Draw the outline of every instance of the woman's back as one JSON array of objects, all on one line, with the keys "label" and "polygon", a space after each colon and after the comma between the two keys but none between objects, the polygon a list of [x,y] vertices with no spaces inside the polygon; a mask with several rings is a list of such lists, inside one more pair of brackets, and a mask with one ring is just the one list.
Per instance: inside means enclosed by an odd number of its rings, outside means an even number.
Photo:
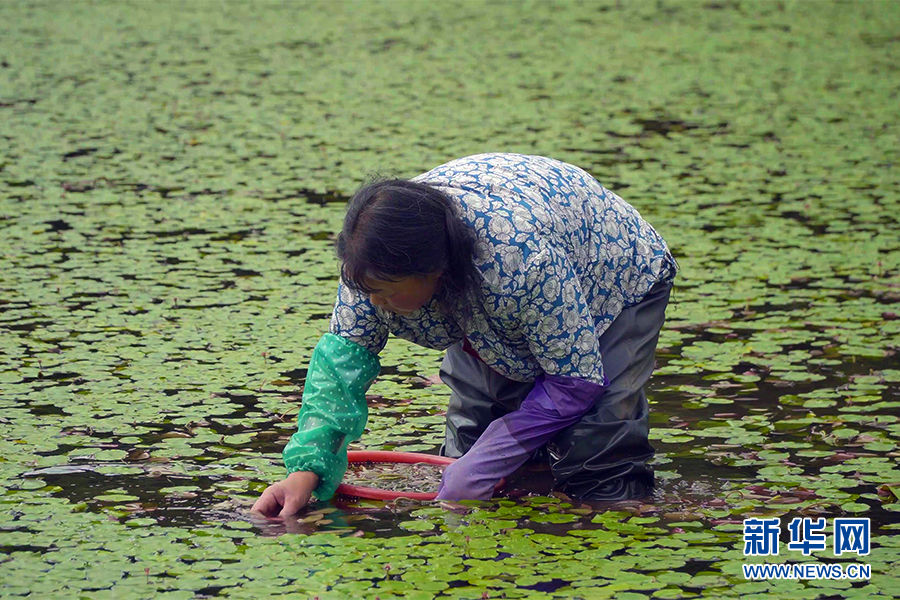
[{"label": "woman's back", "polygon": [[576,277],[599,327],[604,328],[623,308],[637,303],[655,283],[675,276],[675,263],[664,241],[633,207],[600,184],[582,169],[550,158],[517,154],[492,153],[469,156],[447,163],[413,179],[437,187],[458,203],[461,216],[475,232],[478,238],[475,263],[490,286],[497,293],[528,285],[527,271],[542,263],[535,253],[560,252]]}]

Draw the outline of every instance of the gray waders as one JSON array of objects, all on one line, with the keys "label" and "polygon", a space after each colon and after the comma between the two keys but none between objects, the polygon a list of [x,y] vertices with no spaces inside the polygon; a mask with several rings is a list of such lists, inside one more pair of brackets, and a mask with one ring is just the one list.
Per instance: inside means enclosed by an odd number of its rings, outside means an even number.
[{"label": "gray waders", "polygon": [[[648,440],[648,405],[644,389],[655,365],[654,354],[672,286],[672,282],[660,282],[637,304],[622,311],[598,340],[604,368],[610,384],[580,421],[559,432],[546,446],[556,488],[568,495],[589,500],[618,500],[649,496],[653,486],[653,471],[646,463],[655,453]],[[516,409],[534,384],[513,381],[497,373],[482,361],[464,351],[460,342],[447,350],[440,372],[441,379],[452,389],[446,416],[445,442],[440,454],[453,457],[462,456],[475,442],[490,422]]]}]

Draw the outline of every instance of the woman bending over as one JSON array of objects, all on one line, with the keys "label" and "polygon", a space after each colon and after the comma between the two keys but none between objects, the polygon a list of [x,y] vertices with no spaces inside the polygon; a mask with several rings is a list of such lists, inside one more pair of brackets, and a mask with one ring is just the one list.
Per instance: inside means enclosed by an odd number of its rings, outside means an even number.
[{"label": "woman bending over", "polygon": [[460,459],[445,469],[438,499],[489,499],[498,480],[512,473],[539,449],[546,447],[556,488],[574,497],[611,500],[644,496],[652,489],[653,475],[646,462],[654,452],[648,441],[648,406],[643,388],[654,367],[654,352],[677,266],[665,242],[635,209],[578,167],[544,157],[513,154],[482,154],[454,160],[413,179],[384,181],[361,188],[351,201],[337,244],[342,273],[330,328],[314,349],[307,375],[297,429],[282,453],[289,477],[265,489],[253,509],[269,516],[295,514],[315,494],[321,501],[332,497],[347,467],[347,445],[361,436],[367,419],[365,392],[380,370],[378,355],[391,334],[429,348],[447,350],[439,374],[451,389],[442,454]]}]

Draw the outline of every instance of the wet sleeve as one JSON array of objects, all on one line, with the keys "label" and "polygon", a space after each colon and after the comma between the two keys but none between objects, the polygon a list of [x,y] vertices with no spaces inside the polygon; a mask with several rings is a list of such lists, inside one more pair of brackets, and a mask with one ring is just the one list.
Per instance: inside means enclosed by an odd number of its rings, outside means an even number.
[{"label": "wet sleeve", "polygon": [[579,279],[564,252],[551,248],[544,248],[531,255],[525,265],[526,271],[523,285],[513,295],[516,305],[516,320],[515,325],[544,373],[581,379],[600,385],[604,384],[605,378],[594,318],[584,296]]},{"label": "wet sleeve", "polygon": [[283,452],[283,458],[288,474],[298,471],[311,471],[318,475],[320,481],[314,493],[319,500],[326,500],[332,497],[347,468],[347,445],[362,435],[367,419],[366,391],[379,372],[380,366],[377,356],[362,346],[342,337],[329,333],[323,336],[314,349],[307,373],[298,420],[298,430],[290,439]]}]

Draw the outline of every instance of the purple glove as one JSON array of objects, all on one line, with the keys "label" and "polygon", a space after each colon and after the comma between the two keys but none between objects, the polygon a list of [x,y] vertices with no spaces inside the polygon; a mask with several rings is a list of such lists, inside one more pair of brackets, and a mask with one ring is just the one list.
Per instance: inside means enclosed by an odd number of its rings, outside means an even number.
[{"label": "purple glove", "polygon": [[438,500],[489,499],[500,479],[511,474],[525,462],[533,451],[551,440],[557,432],[577,422],[594,404],[607,387],[608,381],[603,385],[572,377],[545,374],[538,377],[532,390],[521,403],[518,409],[492,422],[466,454],[445,468],[437,496]]}]

